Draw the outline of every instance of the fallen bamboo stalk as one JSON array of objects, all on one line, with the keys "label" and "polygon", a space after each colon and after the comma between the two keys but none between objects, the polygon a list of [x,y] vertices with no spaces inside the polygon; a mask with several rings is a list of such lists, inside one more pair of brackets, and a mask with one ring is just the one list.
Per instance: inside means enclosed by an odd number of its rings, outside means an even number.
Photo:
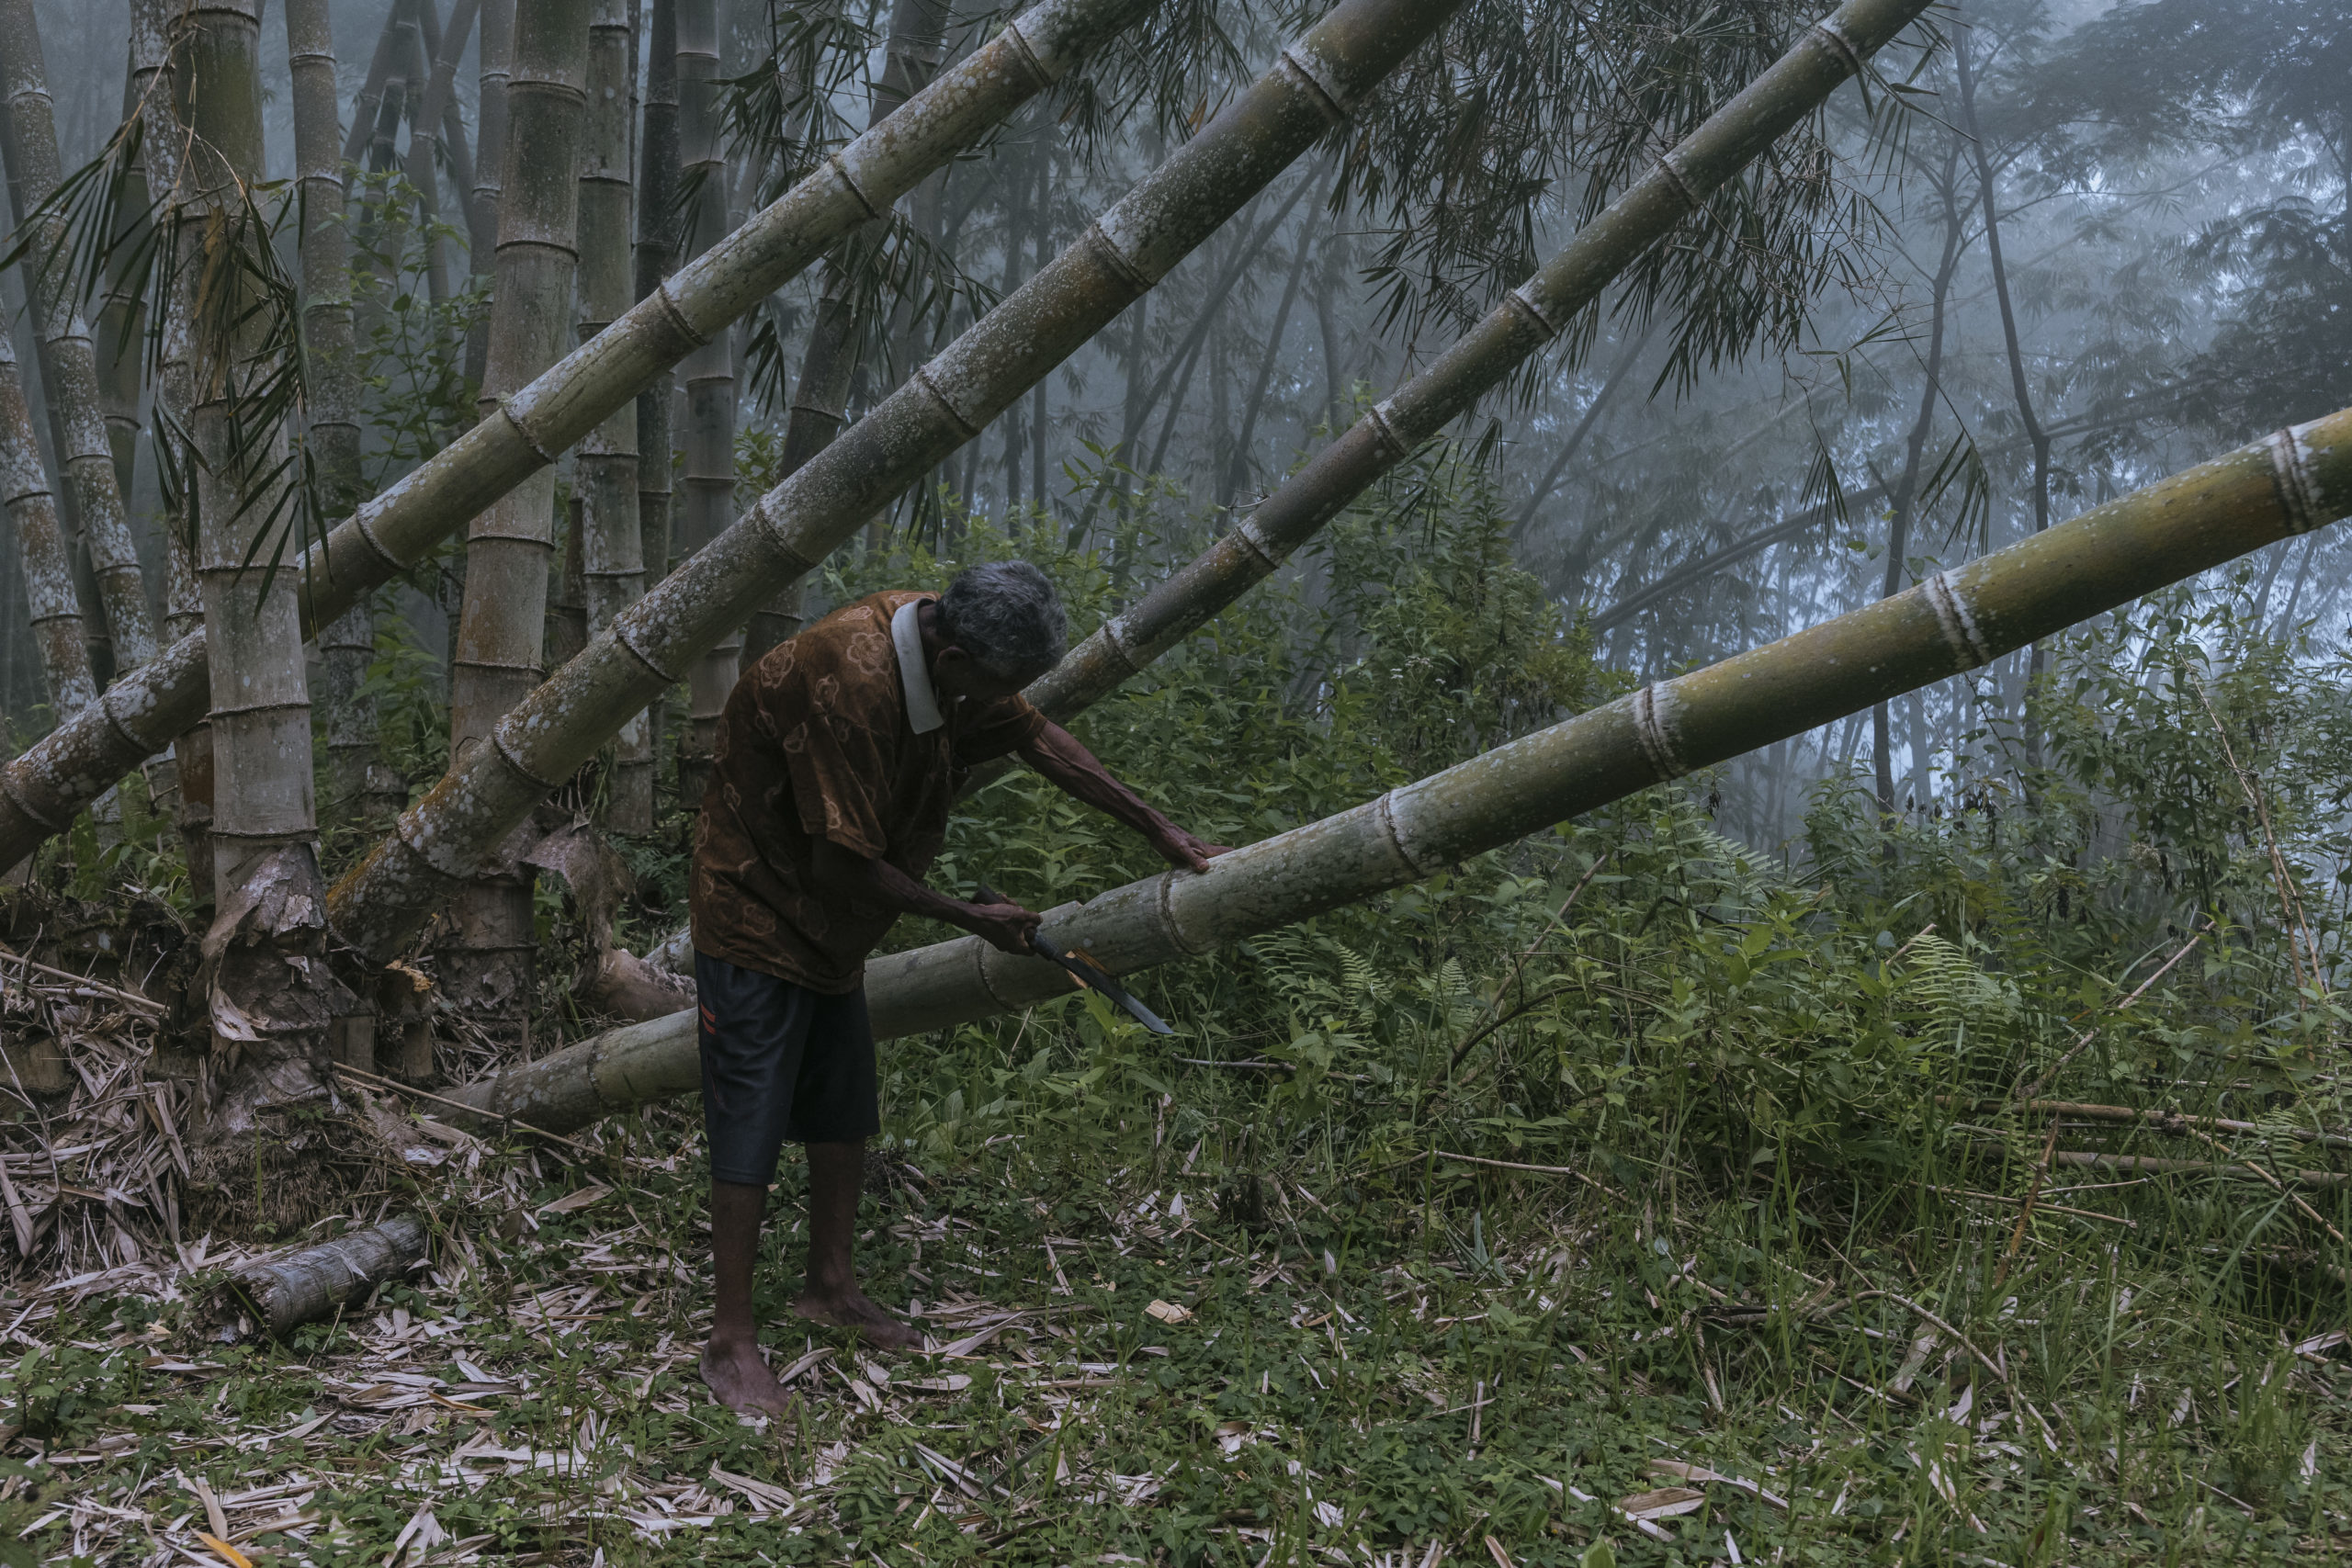
[{"label": "fallen bamboo stalk", "polygon": [[[2146,592],[2276,541],[2310,532],[2352,511],[2352,410],[2285,431],[2169,478],[1846,615],[1637,692],[1352,808],[1218,857],[1204,873],[1167,872],[1049,912],[1043,931],[1058,945],[1084,947],[1114,976],[1216,951],[1223,944],[1407,885],[1637,792],[1965,671]],[[700,1087],[692,1011],[600,1035],[459,1090],[467,1104],[563,1132],[615,1110]],[[919,1033],[1034,1005],[1068,992],[1061,970],[967,937],[872,960],[866,987],[876,1038]]]},{"label": "fallen bamboo stalk", "polygon": [[[1148,0],[1044,0],[940,77],[886,121],[827,159],[816,171],[467,432],[339,525],[303,556],[305,635],[313,634],[424,557],[442,539],[586,436],[599,423],[820,256],[834,241],[890,204],[1146,12]],[[15,864],[131,770],[203,717],[209,695],[209,646],[200,629],[163,649],[0,771],[0,867]]]}]

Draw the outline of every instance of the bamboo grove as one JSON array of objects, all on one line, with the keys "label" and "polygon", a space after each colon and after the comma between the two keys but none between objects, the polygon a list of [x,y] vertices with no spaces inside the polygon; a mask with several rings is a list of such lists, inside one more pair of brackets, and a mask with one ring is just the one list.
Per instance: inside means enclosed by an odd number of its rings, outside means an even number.
[{"label": "bamboo grove", "polygon": [[[1833,111],[1902,157],[1917,149],[1920,76],[1948,46],[1924,0],[1850,0],[1826,16],[1780,7],[1736,47],[1681,32],[1678,95],[1635,106],[1584,149],[1589,192],[1565,242],[1541,248],[1512,164],[1552,167],[1591,103],[1539,93],[1488,124],[1446,213],[1407,213],[1442,119],[1446,60],[1520,54],[1506,10],[1472,0],[1344,0],[1284,36],[1225,37],[1203,9],[1139,0],[1052,0],[976,25],[927,0],[891,6],[870,100],[842,111],[842,18],[814,7],[756,27],[714,0],[395,0],[347,107],[326,0],[284,5],[295,177],[266,177],[260,7],[251,0],[134,0],[126,115],[94,164],[62,167],[32,0],[0,2],[0,119],[33,355],[0,346],[0,481],[51,728],[0,770],[0,861],[20,863],[77,828],[118,839],[127,790],[172,818],[208,904],[206,1028],[229,1060],[217,1128],[250,1132],[259,1108],[321,1092],[329,1058],[371,1061],[424,1011],[488,1019],[508,1070],[452,1089],[455,1103],[558,1130],[694,1083],[691,1024],[668,1016],[532,1061],[538,853],[564,810],[616,842],[653,836],[664,746],[687,804],[706,773],[716,716],[744,661],[792,634],[830,558],[863,548],[1000,441],[1006,484],[1044,509],[1057,452],[1048,394],[1080,350],[1131,337],[1126,402],[1073,535],[1155,467],[1137,449],[1151,405],[1188,382],[1204,337],[1153,302],[1191,257],[1233,287],[1286,221],[1386,211],[1398,240],[1374,266],[1415,345],[1388,387],[1342,409],[1335,379],[1325,430],[1207,551],[1142,583],[1029,694],[1062,720],[1095,705],[1283,570],[1374,486],[1598,344],[1610,300],[1645,319],[1679,290],[1705,298],[1675,315],[1661,383],[1803,327],[1802,299],[1840,266],[1817,154]],[[1340,814],[1054,914],[1050,929],[1120,972],[1182,959],[1417,880],[1635,791],[1854,715],[1886,703],[2278,539],[2310,534],[2352,505],[2352,435],[2331,414],[1903,588],[1899,535],[1880,603],[1576,716]],[[452,582],[442,774],[409,782],[385,766],[370,675],[390,591],[436,572]],[[967,941],[892,955],[873,969],[876,1021],[909,1034],[1059,995],[1057,972]],[[960,160],[1003,158],[1015,127],[1081,127],[1016,178],[1041,201],[1001,236],[1002,288],[978,290],[947,250],[938,176]],[[363,453],[362,344],[396,340],[420,320],[447,438]],[[1098,210],[1055,215],[1057,162],[1155,112],[1167,137],[1124,195]],[[145,581],[129,501],[141,460],[160,477],[163,583]],[[1347,280],[1309,276],[1303,237],[1279,294],[1275,335],[1304,297],[1327,313]],[[371,840],[329,885],[319,861],[322,786],[330,818]],[[741,451],[772,438],[761,494],[738,510]],[[772,429],[743,426],[761,378],[787,390]],[[1923,490],[1923,434],[1892,495],[1904,517]],[[2020,400],[2048,523],[2049,440]],[[1540,505],[1591,423],[1588,414],[1532,491]],[[1177,351],[1154,368],[1138,350],[1157,320]],[[1607,398],[1657,329],[1645,324],[1602,385]],[[1261,397],[1220,412],[1250,442]],[[777,303],[808,273],[805,322]],[[1415,267],[1455,280],[1411,297]],[[1246,461],[1216,479],[1236,502]]]}]

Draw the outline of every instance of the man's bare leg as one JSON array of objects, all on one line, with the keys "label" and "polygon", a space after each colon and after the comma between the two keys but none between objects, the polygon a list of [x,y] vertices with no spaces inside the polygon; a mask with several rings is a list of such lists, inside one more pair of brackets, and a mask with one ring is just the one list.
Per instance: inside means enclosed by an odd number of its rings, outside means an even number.
[{"label": "man's bare leg", "polygon": [[820,1323],[859,1330],[870,1343],[886,1349],[920,1349],[922,1337],[867,1298],[858,1287],[854,1274],[852,1249],[863,1179],[865,1145],[863,1142],[807,1145],[809,1172],[809,1249],[805,1288],[795,1307],[798,1315]]},{"label": "man's bare leg", "polygon": [[764,1186],[712,1181],[711,1213],[715,1277],[715,1303],[711,1335],[700,1359],[700,1375],[721,1403],[739,1412],[782,1415],[792,1403],[760,1355],[752,1308],[752,1288],[761,1224],[766,1193]]}]

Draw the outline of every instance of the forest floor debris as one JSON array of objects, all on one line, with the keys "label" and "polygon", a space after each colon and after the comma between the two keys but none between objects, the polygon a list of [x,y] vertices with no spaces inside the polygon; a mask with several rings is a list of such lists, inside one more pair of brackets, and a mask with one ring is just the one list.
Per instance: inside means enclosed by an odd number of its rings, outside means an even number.
[{"label": "forest floor debris", "polygon": [[[1433,1549],[1530,1565],[1577,1562],[1590,1543],[1722,1559],[1728,1536],[1748,1560],[1869,1561],[1908,1540],[1967,1541],[1987,1561],[2046,1536],[2053,1487],[2075,1499],[2067,1562],[2153,1560],[2169,1544],[2312,1555],[2352,1546],[2345,1486],[2314,1487],[2299,1511],[2212,1496],[2164,1516],[2147,1509],[2144,1469],[2243,1439],[2250,1393],[2300,1383],[2322,1410],[2352,1391],[2342,1331],[2312,1336],[2215,1391],[2132,1379],[2133,1403],[2165,1403],[2170,1455],[2121,1453],[2060,1404],[2045,1416],[2001,1371],[2027,1359],[2030,1335],[1996,1322],[1987,1349],[1895,1289],[1781,1274],[1779,1298],[1704,1272],[1661,1232],[1656,1281],[1613,1277],[1602,1264],[1612,1221],[1592,1189],[1504,1172],[1519,1208],[1510,1236],[1433,1215],[1424,1246],[1283,1178],[1268,1178],[1272,1222],[1254,1232],[1218,1217],[1213,1182],[1166,1159],[1089,1183],[1033,1168],[1015,1143],[920,1174],[901,1157],[868,1209],[867,1276],[928,1334],[931,1353],[884,1358],[832,1331],[775,1317],[772,1358],[802,1403],[794,1419],[742,1419],[713,1404],[694,1373],[707,1303],[696,1130],[673,1111],[599,1130],[596,1155],[460,1136],[415,1186],[437,1221],[435,1257],[359,1308],[275,1340],[222,1341],[198,1307],[210,1285],[258,1250],[209,1245],[45,1280],[6,1303],[14,1427],[0,1474],[6,1532],[46,1561],[136,1564],[635,1563],[686,1549],[699,1562],[1421,1562]],[[1726,1337],[1787,1333],[1812,1340],[1816,1381],[1768,1396],[1715,1371]],[[2352,1466],[2347,1424],[2314,1421],[2301,1462],[2307,1480]],[[796,1168],[786,1168],[773,1252],[794,1253]],[[762,1305],[783,1314],[794,1269],[772,1262]]]}]

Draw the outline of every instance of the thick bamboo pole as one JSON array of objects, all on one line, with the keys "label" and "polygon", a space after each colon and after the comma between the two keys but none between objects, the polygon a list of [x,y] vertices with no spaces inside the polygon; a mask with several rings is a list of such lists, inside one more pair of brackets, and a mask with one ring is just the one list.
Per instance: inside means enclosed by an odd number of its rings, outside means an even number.
[{"label": "thick bamboo pole", "polygon": [[[688,355],[681,370],[685,391],[682,504],[678,513],[680,553],[693,555],[721,536],[734,521],[736,389],[732,333],[718,333]],[[720,138],[718,0],[675,0],[678,120],[684,196],[685,255],[690,259],[708,248],[723,231],[729,181]],[[690,809],[698,804],[709,773],[718,717],[738,674],[742,636],[736,628],[706,648],[688,671],[688,726],[683,736],[677,765],[681,802]]]},{"label": "thick bamboo pole", "polygon": [[[586,152],[580,174],[579,337],[585,344],[624,313],[632,301],[630,121],[628,64],[632,0],[596,0],[591,32]],[[604,631],[644,590],[642,535],[639,506],[638,410],[623,404],[607,416],[583,442],[574,462],[574,490],[581,517],[579,558],[589,634]],[[653,761],[643,711],[625,723],[616,743],[616,761],[608,793],[607,826],[619,832],[640,835],[653,831]]]},{"label": "thick bamboo pole", "polygon": [[1818,107],[1873,54],[1926,9],[1928,0],[1849,0],[1679,144],[1462,338],[1284,482],[1236,529],[1088,637],[1024,694],[1052,717],[1067,720],[1140,671],[1269,576],[1354,499],[1553,341],[1645,252],[1664,242],[1718,189]]},{"label": "thick bamboo pole", "polygon": [[[167,647],[156,663],[113,685],[93,716],[96,734],[115,743],[116,756],[129,755],[130,740],[156,731],[124,716],[130,704],[147,700],[149,680],[163,676],[193,686],[199,696],[184,706],[157,752],[171,758],[173,775],[170,807],[181,840],[193,904],[200,910],[214,904],[210,838],[214,789],[210,728],[202,709],[208,674],[200,663],[191,669],[176,656],[187,647],[202,648],[202,607],[187,530],[184,491],[170,500],[161,522],[167,563],[164,626]],[[181,0],[131,0],[132,91],[142,120],[141,150],[156,222],[176,226],[184,188],[186,131],[175,108],[180,97],[170,36]],[[192,395],[187,269],[183,268],[163,299],[154,389],[155,425],[186,430]],[[80,751],[82,771],[62,770],[63,783],[76,791],[104,775],[107,759],[102,748]],[[0,779],[0,818],[23,808],[6,781]],[[22,797],[70,812],[74,797],[40,796],[27,790]],[[154,446],[160,463],[165,455],[160,441]]]},{"label": "thick bamboo pole", "polygon": [[[675,0],[650,0],[643,47],[645,87],[639,149],[639,179],[633,262],[637,299],[644,300],[662,287],[678,264],[676,197],[681,176],[676,78]],[[647,586],[667,574],[672,551],[673,454],[672,414],[676,388],[674,375],[665,366],[638,395],[635,408],[641,560]],[[663,738],[665,705],[658,696],[641,716],[646,770],[650,777]]]},{"label": "thick bamboo pole", "polygon": [[62,180],[54,117],[32,0],[0,0],[0,113],[6,115],[9,152],[34,243],[27,271],[44,353],[45,389],[56,413],[63,444],[57,459],[75,502],[84,547],[88,550],[119,672],[134,669],[155,656],[154,632],[104,416],[95,342],[90,324],[80,309],[65,246],[67,219],[62,210],[40,211]]},{"label": "thick bamboo pole", "polygon": [[315,843],[315,823],[309,692],[299,601],[290,574],[273,585],[247,562],[270,558],[272,531],[291,527],[283,495],[284,432],[253,432],[243,407],[279,368],[270,355],[268,321],[245,274],[226,254],[228,246],[267,243],[246,194],[263,175],[264,140],[259,74],[259,0],[198,0],[184,16],[180,49],[181,115],[189,130],[186,198],[175,208],[182,265],[203,268],[192,345],[196,364],[190,432],[203,460],[197,477],[196,564],[208,642],[215,791],[210,832],[216,888],[223,897],[271,852]]},{"label": "thick bamboo pole", "polygon": [[[586,115],[590,0],[522,0],[516,9],[499,235],[481,412],[490,420],[503,402],[560,360],[574,326],[580,151]],[[540,680],[553,536],[555,472],[542,467],[473,518],[468,535],[465,585],[450,681],[450,754],[463,756],[485,744],[496,721]],[[530,872],[509,854],[487,865],[449,902],[450,931],[440,953],[444,994],[502,1035],[519,1036],[527,1025],[536,951]]]},{"label": "thick bamboo pole", "polygon": [[1456,0],[1343,0],[1263,75],[1056,259],[800,470],[768,492],[741,521],[685,563],[501,721],[494,742],[460,760],[403,818],[393,834],[336,886],[330,914],[347,942],[368,954],[391,957],[444,897],[628,718],[779,589],[808,571],[907,486],[920,479],[1135,300],[1329,129],[1451,14]]},{"label": "thick bamboo pole", "polygon": [[[127,508],[131,504],[139,434],[143,340],[147,328],[145,302],[135,277],[132,258],[147,254],[153,231],[147,152],[142,145],[126,165],[122,191],[123,213],[112,240],[116,259],[107,268],[97,320],[96,364],[101,408],[116,474],[117,489]],[[125,79],[124,115],[126,121],[140,112],[135,50]]]},{"label": "thick bamboo pole", "polygon": [[[283,9],[290,65],[308,400],[305,439],[329,517],[345,517],[360,499],[359,367],[354,330],[339,136],[334,51],[328,0],[286,0]],[[363,694],[366,671],[375,654],[372,608],[364,599],[317,634],[324,688],[329,796],[340,812],[363,817],[396,811],[403,802],[379,778],[374,704]]]},{"label": "thick bamboo pole", "polygon": [[[1401,886],[1650,786],[1807,730],[1970,669],[2165,585],[2352,513],[2352,410],[2256,442],[1844,616],[1623,698],[1349,810],[1218,857],[1206,874],[1164,873],[1048,913],[1043,933],[1062,948],[1080,948],[1114,976],[1211,952],[1228,942]],[[469,1106],[560,1134],[616,1110],[698,1089],[698,1046],[690,1011],[612,1032],[455,1092]],[[1070,982],[1055,967],[967,937],[869,961],[866,987],[876,1036],[918,1034],[1067,995]]]},{"label": "thick bamboo pole", "polygon": [[[515,0],[481,0],[479,24],[477,131],[474,186],[469,209],[473,241],[469,267],[479,286],[487,288],[492,275],[496,238],[500,231],[503,170],[509,119],[507,94],[511,74]],[[469,335],[465,367],[468,378],[479,383],[486,371],[487,312],[481,314]]]},{"label": "thick bamboo pole", "polygon": [[11,334],[0,329],[0,499],[12,526],[28,604],[29,620],[52,715],[60,717],[81,711],[97,696],[73,577],[70,553],[23,389]]},{"label": "thick bamboo pole", "polygon": [[[1045,0],[951,70],[882,128],[859,138],[715,249],[676,274],[615,323],[355,514],[305,556],[306,617],[314,626],[333,618],[423,558],[444,535],[579,440],[707,339],[782,285],[856,224],[878,211],[1146,11],[1149,0]],[[201,634],[183,640],[107,691],[98,709],[78,716],[0,770],[0,864],[12,864],[72,820],[104,787],[203,716],[209,659]]]}]

